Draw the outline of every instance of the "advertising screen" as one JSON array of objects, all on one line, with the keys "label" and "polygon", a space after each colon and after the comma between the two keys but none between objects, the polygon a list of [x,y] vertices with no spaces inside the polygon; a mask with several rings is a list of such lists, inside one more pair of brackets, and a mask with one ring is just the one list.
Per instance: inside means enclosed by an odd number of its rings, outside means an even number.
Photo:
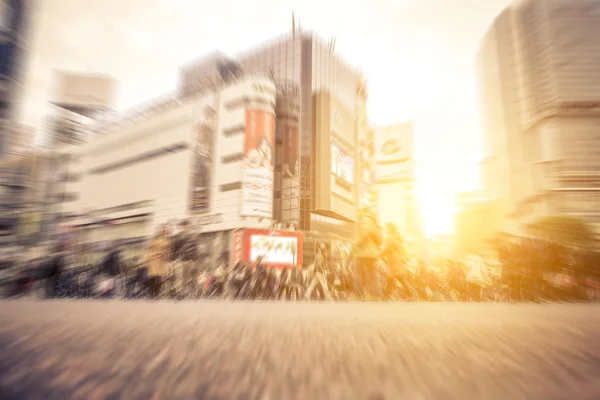
[{"label": "advertising screen", "polygon": [[263,229],[243,229],[243,261],[256,261],[261,256],[264,264],[271,266],[282,267],[290,267],[294,265],[302,266],[303,260],[303,233],[296,231],[275,231]]},{"label": "advertising screen", "polygon": [[354,169],[355,171],[354,158],[347,154],[336,145],[332,143],[331,152],[331,163],[332,173],[337,176],[349,183],[354,183]]},{"label": "advertising screen", "polygon": [[273,207],[273,182],[274,178],[273,165],[273,159],[275,127],[275,117],[272,112],[260,109],[246,109],[245,142],[244,162],[245,160],[241,216],[272,217]]},{"label": "advertising screen", "polygon": [[298,239],[295,237],[269,236],[255,234],[250,237],[250,242],[251,248],[250,257],[251,261],[255,261],[261,256],[266,264],[288,265],[295,265],[297,255]]}]

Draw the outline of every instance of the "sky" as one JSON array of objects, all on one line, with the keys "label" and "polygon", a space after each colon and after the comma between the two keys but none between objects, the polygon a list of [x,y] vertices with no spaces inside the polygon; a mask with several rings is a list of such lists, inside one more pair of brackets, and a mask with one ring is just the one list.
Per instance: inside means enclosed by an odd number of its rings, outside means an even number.
[{"label": "sky", "polygon": [[38,127],[49,109],[45,102],[51,97],[54,71],[60,69],[106,73],[120,81],[118,109],[125,109],[175,89],[180,66],[216,49],[232,55],[290,30],[292,9],[303,28],[314,30],[324,39],[336,37],[336,50],[352,64],[363,69],[369,84],[369,113],[373,124],[388,124],[414,119],[417,193],[426,235],[452,231],[454,197],[456,193],[479,188],[479,163],[483,158],[479,112],[477,105],[474,59],[481,38],[496,15],[509,4],[509,0],[283,0],[222,0],[212,3],[196,0],[39,0],[35,21],[22,117],[24,123]]}]

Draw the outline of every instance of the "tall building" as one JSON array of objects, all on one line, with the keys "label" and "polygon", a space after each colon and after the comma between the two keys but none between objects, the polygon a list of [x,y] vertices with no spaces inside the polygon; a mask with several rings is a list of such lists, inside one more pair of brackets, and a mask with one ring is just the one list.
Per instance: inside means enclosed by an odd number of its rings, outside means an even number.
[{"label": "tall building", "polygon": [[23,63],[27,47],[27,35],[33,8],[31,0],[1,0],[0,5],[0,157],[10,151],[9,145],[14,139],[8,137],[12,134],[18,132],[14,127],[17,115],[19,99],[23,85],[24,71]]},{"label": "tall building", "polygon": [[[191,217],[194,225],[201,228],[201,262],[208,266],[214,266],[218,258],[231,260],[235,232],[241,229],[268,229],[273,226],[276,204],[282,202],[274,196],[277,149],[277,130],[288,131],[295,127],[293,94],[279,92],[271,79],[246,77],[199,96],[150,102],[137,113],[121,116],[119,120],[99,121],[92,127],[103,133],[88,143],[72,149],[71,154],[76,161],[71,168],[81,179],[70,184],[68,191],[76,194],[74,201],[66,206],[64,223],[79,227],[80,241],[101,252],[108,242],[116,240],[127,243],[132,251],[142,254],[144,240],[154,233],[159,225]],[[280,212],[286,211],[279,205]]]},{"label": "tall building", "polygon": [[522,224],[543,214],[567,214],[581,216],[595,226],[597,231],[600,227],[600,156],[600,67],[600,3],[596,0],[522,0],[514,3],[498,16],[483,39],[478,59],[487,159],[484,163],[484,185],[496,197],[504,200],[503,213],[507,217],[505,225],[507,230],[518,233]]},{"label": "tall building", "polygon": [[94,73],[79,73],[67,71],[57,73],[57,89],[52,102],[54,113],[51,117],[48,131],[50,144],[54,147],[63,144],[82,144],[87,142],[92,138],[88,137],[92,132],[87,127],[95,120],[113,111],[115,107],[118,84],[112,77]]},{"label": "tall building", "polygon": [[47,201],[46,208],[43,213],[44,217],[43,227],[45,232],[50,236],[57,232],[60,224],[74,215],[70,204],[76,201],[78,194],[74,191],[81,176],[73,172],[77,162],[78,147],[92,140],[98,133],[91,130],[91,125],[100,118],[107,119],[116,115],[114,111],[118,86],[116,81],[111,77],[95,73],[86,73],[67,71],[61,71],[56,74],[56,90],[51,101],[53,113],[47,116],[44,129],[46,146],[51,149],[48,153],[49,160],[48,167],[49,171],[46,191]]},{"label": "tall building", "polygon": [[208,91],[213,87],[221,85],[224,67],[242,74],[268,76],[280,87],[296,88],[298,96],[298,127],[290,129],[291,135],[298,134],[298,169],[295,177],[282,184],[287,193],[276,191],[276,197],[285,196],[290,209],[286,211],[285,221],[304,231],[311,231],[328,238],[337,237],[347,240],[354,236],[357,211],[363,198],[367,197],[371,190],[363,178],[372,167],[371,162],[361,160],[372,155],[372,143],[366,110],[367,92],[366,83],[360,72],[346,63],[334,50],[334,41],[327,44],[310,32],[294,32],[263,44],[239,55],[232,60],[217,52],[210,54],[194,63],[182,68],[179,92],[185,97],[192,96]]},{"label": "tall building", "polygon": [[375,189],[377,197],[378,214],[381,224],[392,223],[396,225],[405,239],[411,251],[416,253],[422,236],[420,226],[414,188],[415,181],[414,170],[413,123],[408,123],[377,127],[374,130],[375,152]]}]

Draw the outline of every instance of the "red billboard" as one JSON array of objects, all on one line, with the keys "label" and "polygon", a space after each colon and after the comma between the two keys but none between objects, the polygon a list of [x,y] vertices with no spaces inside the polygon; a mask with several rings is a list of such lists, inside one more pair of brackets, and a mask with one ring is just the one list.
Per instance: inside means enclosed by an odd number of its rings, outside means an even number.
[{"label": "red billboard", "polygon": [[275,123],[275,116],[273,112],[261,109],[246,109],[244,156],[245,161],[241,216],[272,217],[273,201],[273,174]]},{"label": "red billboard", "polygon": [[234,231],[232,235],[232,250],[231,252],[232,256],[231,260],[231,264],[235,266],[238,262],[242,262],[244,257],[243,246],[243,230],[239,229]]}]

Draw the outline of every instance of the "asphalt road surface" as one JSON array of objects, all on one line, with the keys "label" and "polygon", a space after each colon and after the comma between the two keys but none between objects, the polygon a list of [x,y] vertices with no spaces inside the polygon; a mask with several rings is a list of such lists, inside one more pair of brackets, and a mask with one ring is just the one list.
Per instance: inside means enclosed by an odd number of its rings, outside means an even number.
[{"label": "asphalt road surface", "polygon": [[503,399],[600,399],[600,305],[438,304],[310,303],[201,301],[197,302],[105,301],[0,301],[0,399],[83,399],[344,399]]}]

